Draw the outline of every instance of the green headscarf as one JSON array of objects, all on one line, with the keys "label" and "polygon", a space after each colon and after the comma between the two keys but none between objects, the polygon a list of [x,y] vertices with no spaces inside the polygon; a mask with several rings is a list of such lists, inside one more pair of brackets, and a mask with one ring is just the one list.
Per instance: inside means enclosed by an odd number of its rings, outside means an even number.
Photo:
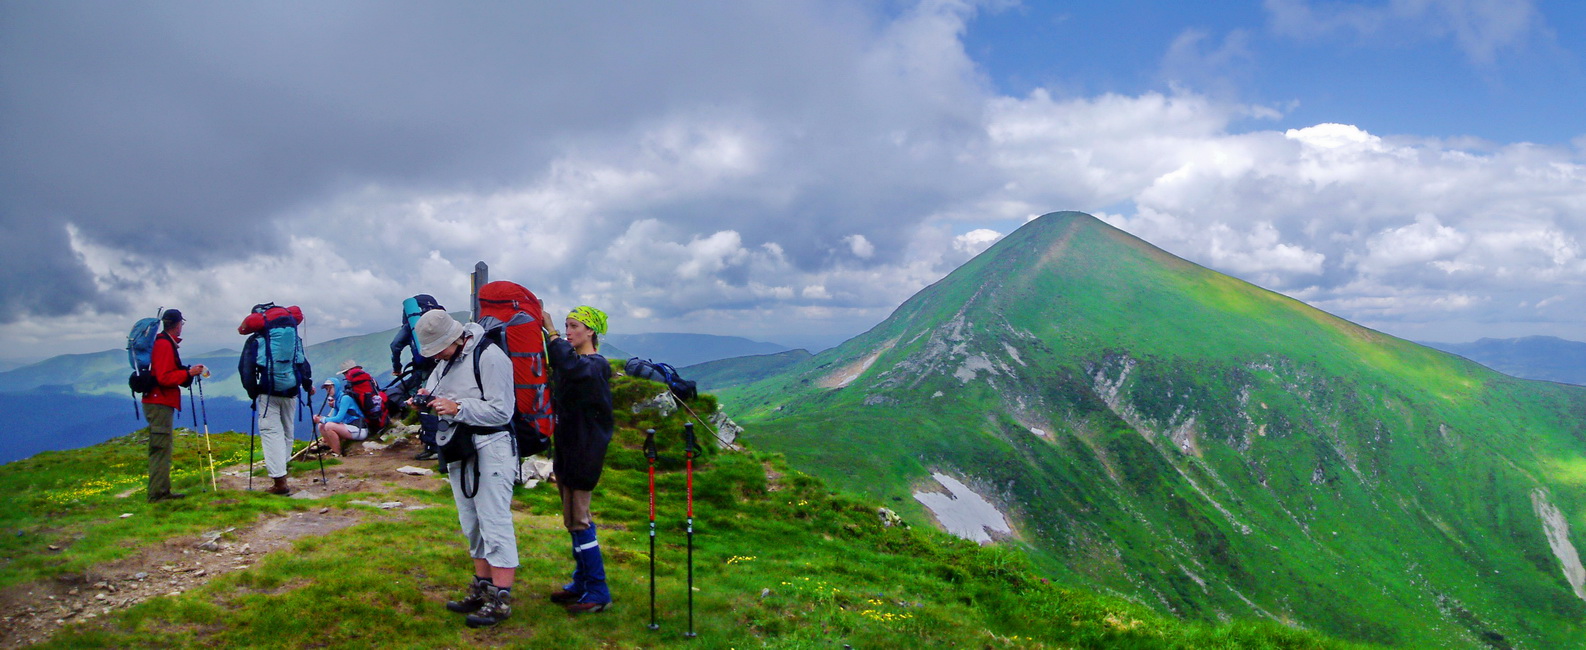
[{"label": "green headscarf", "polygon": [[607,315],[602,311],[590,306],[584,305],[575,308],[567,317],[579,321],[591,329],[597,335],[605,335],[607,331]]}]

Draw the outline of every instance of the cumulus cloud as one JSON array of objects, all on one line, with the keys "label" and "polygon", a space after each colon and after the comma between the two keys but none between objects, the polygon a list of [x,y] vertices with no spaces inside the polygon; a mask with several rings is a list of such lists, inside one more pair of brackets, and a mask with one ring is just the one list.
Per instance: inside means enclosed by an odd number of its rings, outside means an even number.
[{"label": "cumulus cloud", "polygon": [[[889,13],[836,0],[821,4],[715,2],[676,7],[497,6],[339,4],[305,21],[286,8],[250,5],[175,8],[126,2],[92,11],[54,3],[0,6],[0,125],[27,124],[0,132],[0,227],[30,243],[1,259],[0,318],[10,319],[0,356],[29,354],[41,346],[85,351],[117,345],[131,319],[164,304],[188,311],[195,346],[217,346],[249,305],[266,300],[304,304],[314,340],[392,326],[401,297],[427,291],[451,307],[466,304],[466,272],[479,260],[539,293],[555,311],[587,302],[609,308],[616,331],[702,331],[806,344],[834,342],[876,323],[904,300],[1039,213],[1084,209],[1174,253],[1395,332],[1435,327],[1435,318],[1493,319],[1494,310],[1519,305],[1555,330],[1586,316],[1576,296],[1586,273],[1580,242],[1586,185],[1581,149],[1405,138],[1346,123],[1266,129],[1281,111],[1175,85],[1172,91],[1071,96],[1047,88],[1012,97],[993,90],[961,44],[976,3],[926,0]],[[1183,77],[1245,65],[1248,35],[1187,32],[1165,47],[1164,72]],[[1365,35],[1371,18],[1291,1],[1267,4],[1276,26],[1301,11]],[[1455,15],[1428,5],[1416,17]],[[1514,41],[1489,36],[1496,52]]]}]

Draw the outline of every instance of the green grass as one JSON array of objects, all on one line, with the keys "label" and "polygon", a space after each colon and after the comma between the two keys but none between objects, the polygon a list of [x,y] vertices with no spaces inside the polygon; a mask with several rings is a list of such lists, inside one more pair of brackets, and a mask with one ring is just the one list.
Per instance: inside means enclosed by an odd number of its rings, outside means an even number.
[{"label": "green grass", "polygon": [[[698,639],[682,639],[687,623],[684,513],[686,474],[681,452],[681,415],[633,414],[626,405],[655,391],[656,384],[620,379],[615,387],[620,426],[594,506],[616,606],[606,613],[574,619],[541,599],[572,568],[553,485],[518,491],[514,498],[521,563],[513,618],[492,630],[469,630],[441,604],[458,596],[471,571],[447,488],[403,492],[398,499],[435,507],[403,512],[372,512],[365,522],[328,535],[298,539],[290,550],[265,555],[246,570],[224,575],[178,596],[156,598],[85,625],[70,626],[46,645],[65,647],[303,647],[455,647],[479,645],[580,648],[681,646],[708,648],[921,647],[1330,648],[1347,646],[1316,634],[1267,622],[1220,624],[1182,621],[1121,598],[1063,586],[1042,578],[1026,556],[1016,549],[986,548],[927,529],[883,526],[874,504],[835,492],[824,481],[790,468],[780,454],[756,452],[707,453],[695,467],[694,624]],[[69,491],[76,467],[95,458],[119,457],[93,467],[104,480],[119,485],[141,476],[136,446],[119,441],[0,468],[0,480],[23,484],[22,476],[55,478],[28,488],[34,498],[5,512],[7,521],[42,539],[46,527],[62,525],[96,538],[104,546],[137,547],[249,520],[272,507],[355,507],[340,501],[267,500],[229,493],[152,507],[179,525],[131,528],[131,520],[155,518],[147,507],[125,522],[95,520],[117,511],[116,503],[101,504],[104,492],[69,497],[81,502],[71,522],[53,523],[52,508],[37,505]],[[111,558],[79,540],[48,562],[35,544],[13,546],[0,578],[11,584],[56,572],[80,570]],[[643,427],[659,429],[657,573],[660,632],[649,631],[647,465],[640,449]],[[691,405],[702,412],[713,408],[707,395]]]},{"label": "green grass", "polygon": [[[147,429],[82,450],[54,451],[0,466],[0,492],[9,496],[0,505],[0,587],[84,570],[123,557],[168,538],[252,523],[259,515],[306,509],[313,502],[283,499],[258,492],[210,492],[208,454],[203,436],[179,427],[176,437],[172,474],[173,490],[189,495],[184,501],[147,503]],[[228,432],[209,436],[218,468],[248,463],[248,435]],[[307,469],[309,463],[292,463],[293,470]],[[48,550],[50,544],[63,549],[58,552]],[[262,459],[255,472],[263,472]]]}]

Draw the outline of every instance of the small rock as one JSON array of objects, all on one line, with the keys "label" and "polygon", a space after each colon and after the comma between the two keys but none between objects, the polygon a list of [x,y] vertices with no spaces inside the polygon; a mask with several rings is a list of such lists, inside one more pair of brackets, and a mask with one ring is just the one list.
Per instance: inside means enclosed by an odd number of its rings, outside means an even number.
[{"label": "small rock", "polygon": [[238,553],[242,554],[246,554],[251,553],[251,544],[245,543],[239,548]]},{"label": "small rock", "polygon": [[146,572],[138,572],[134,574],[134,579],[139,580],[143,580],[147,578],[149,574]]},{"label": "small rock", "polygon": [[95,595],[95,599],[98,600],[104,600],[108,597],[103,593],[100,593]]},{"label": "small rock", "polygon": [[78,590],[75,588],[73,588],[68,590],[67,595],[72,596],[78,595]]},{"label": "small rock", "polygon": [[173,596],[171,597],[179,596],[182,592],[178,590],[170,592],[170,593],[166,595],[171,596]]},{"label": "small rock", "polygon": [[329,506],[321,508],[318,512],[320,514],[325,514],[329,512],[330,508],[328,507]]},{"label": "small rock", "polygon": [[50,544],[52,545],[48,545],[48,549],[52,551],[57,551],[61,549],[58,545]]},{"label": "small rock", "polygon": [[381,509],[391,509],[401,507],[403,503],[394,501],[387,502],[383,502],[377,505]]},{"label": "small rock", "polygon": [[763,588],[759,598],[763,599],[767,597],[771,594],[771,590],[768,588]]},{"label": "small rock", "polygon": [[122,519],[129,518],[133,516],[133,513],[124,513],[120,515],[121,520]]},{"label": "small rock", "polygon": [[207,574],[207,570],[203,569],[198,569],[193,575],[196,577],[201,577]]},{"label": "small rock", "polygon": [[397,468],[397,472],[409,475],[418,476],[425,476],[434,474],[434,470],[430,469],[411,466],[404,466]]}]

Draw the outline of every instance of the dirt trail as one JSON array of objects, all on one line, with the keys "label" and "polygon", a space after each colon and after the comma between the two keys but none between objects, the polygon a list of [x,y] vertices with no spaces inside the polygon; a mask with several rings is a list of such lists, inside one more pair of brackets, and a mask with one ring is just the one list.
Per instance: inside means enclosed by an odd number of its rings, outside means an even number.
[{"label": "dirt trail", "polygon": [[[278,515],[262,515],[253,525],[169,539],[141,550],[133,556],[94,567],[85,572],[0,589],[0,646],[13,647],[44,642],[66,625],[89,621],[153,598],[175,595],[201,586],[220,575],[249,568],[266,554],[288,548],[294,539],[331,533],[377,516],[402,516],[400,512],[430,506],[414,504],[396,505],[375,498],[385,515],[362,509],[321,508]],[[379,495],[405,488],[432,490],[444,483],[435,475],[407,475],[396,470],[405,466],[434,470],[434,461],[413,461],[419,445],[410,435],[397,438],[389,447],[370,442],[350,446],[339,464],[325,466],[326,484],[321,484],[318,466],[291,476],[288,480],[296,499],[318,499],[331,494],[363,492]],[[220,491],[243,491],[248,489],[247,466],[223,468],[218,482]],[[255,477],[252,488],[259,492],[271,485],[270,479]]]}]

